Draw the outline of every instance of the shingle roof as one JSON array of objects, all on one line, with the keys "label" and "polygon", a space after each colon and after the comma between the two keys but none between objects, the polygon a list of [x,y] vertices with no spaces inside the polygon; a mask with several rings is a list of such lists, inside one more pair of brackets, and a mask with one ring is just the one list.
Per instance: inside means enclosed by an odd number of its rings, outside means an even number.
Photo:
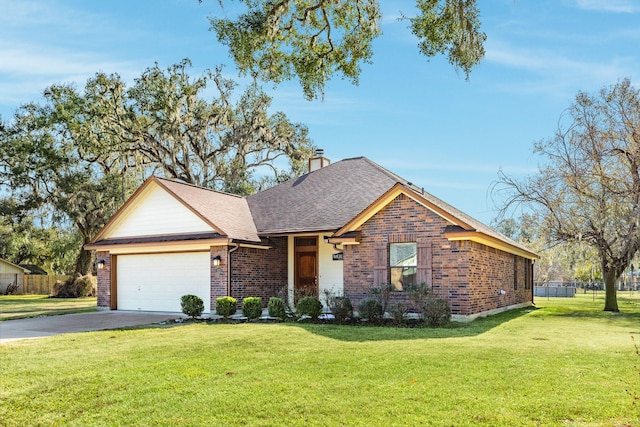
[{"label": "shingle roof", "polygon": [[19,268],[20,267],[29,271],[28,275],[29,274],[34,275],[47,275],[47,272],[38,266],[33,264],[19,264]]},{"label": "shingle roof", "polygon": [[511,245],[529,251],[526,247],[499,233],[484,224],[379,165],[363,157],[343,160],[266,190],[247,197],[248,202],[259,234],[273,234],[293,232],[338,230],[374,203],[386,192],[398,183],[456,219],[463,225],[465,230],[479,232],[495,238]]},{"label": "shingle roof", "polygon": [[274,234],[292,232],[337,230],[370,205],[379,197],[396,183],[406,181],[367,159],[362,157],[343,160],[247,197],[248,202],[259,234]]},{"label": "shingle roof", "polygon": [[231,239],[260,242],[258,234],[246,199],[242,197],[162,178],[156,178],[159,183],[184,202],[205,220],[214,226]]},{"label": "shingle roof", "polygon": [[[364,157],[357,157],[340,161],[245,198],[167,179],[154,177],[150,179],[171,193],[212,227],[212,231],[236,241],[261,242],[261,236],[306,232],[336,232],[369,209],[378,209],[382,207],[377,205],[386,193],[393,191],[394,186],[400,185],[408,194],[413,193],[416,200],[423,199],[420,203],[442,213],[459,227],[449,227],[449,232],[478,232],[530,253],[527,248],[501,234],[413,184]],[[98,241],[104,229],[94,238]]]}]

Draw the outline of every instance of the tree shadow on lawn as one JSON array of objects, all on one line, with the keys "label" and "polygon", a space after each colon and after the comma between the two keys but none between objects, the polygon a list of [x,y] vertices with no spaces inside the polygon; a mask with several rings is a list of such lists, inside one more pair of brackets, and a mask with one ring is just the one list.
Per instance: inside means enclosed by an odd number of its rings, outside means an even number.
[{"label": "tree shadow on lawn", "polygon": [[329,338],[343,341],[356,342],[397,340],[454,338],[476,336],[535,311],[537,307],[528,307],[521,309],[516,309],[486,317],[480,318],[468,323],[456,322],[451,322],[446,326],[438,328],[426,327],[415,327],[363,325],[350,325],[307,323],[283,323],[289,325],[303,329],[309,332]]},{"label": "tree shadow on lawn", "polygon": [[[587,319],[603,321],[611,325],[640,328],[640,312],[626,312],[622,308],[620,312],[609,312],[602,310],[578,310],[559,307],[553,307],[549,313],[540,314],[546,316],[568,318]],[[542,310],[546,310],[550,308],[545,308]]]}]

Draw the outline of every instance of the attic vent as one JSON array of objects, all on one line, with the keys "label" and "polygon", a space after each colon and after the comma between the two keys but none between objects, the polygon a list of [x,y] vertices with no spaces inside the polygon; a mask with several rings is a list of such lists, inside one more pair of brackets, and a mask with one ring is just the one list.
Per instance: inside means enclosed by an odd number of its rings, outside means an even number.
[{"label": "attic vent", "polygon": [[324,157],[324,149],[316,149],[315,156],[309,159],[309,173],[322,168],[330,164],[330,160]]}]

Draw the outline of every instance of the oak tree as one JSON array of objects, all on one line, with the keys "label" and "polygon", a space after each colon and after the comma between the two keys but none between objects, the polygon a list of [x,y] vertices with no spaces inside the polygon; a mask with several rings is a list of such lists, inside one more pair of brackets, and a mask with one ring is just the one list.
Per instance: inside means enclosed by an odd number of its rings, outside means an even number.
[{"label": "oak tree", "polygon": [[[270,99],[255,83],[238,95],[234,81],[223,78],[220,69],[195,78],[188,76],[189,61],[185,60],[164,71],[157,66],[148,68],[129,89],[119,76],[99,73],[88,81],[82,92],[70,85],[53,85],[45,91],[46,101],[43,105],[32,103],[19,108],[11,122],[3,123],[0,129],[0,186],[13,202],[12,215],[23,216],[38,214],[47,226],[74,227],[82,244],[88,243],[141,181],[153,173],[189,183],[239,194],[248,194],[263,186],[300,174],[314,148],[305,126],[289,122],[284,112],[269,113]],[[79,248],[75,271],[83,275],[91,270],[91,253]],[[210,101],[204,99],[208,82],[214,82],[217,95]]]},{"label": "oak tree", "polygon": [[502,174],[496,190],[507,192],[504,210],[521,202],[543,218],[543,226],[550,239],[559,242],[579,242],[592,246],[598,254],[606,290],[605,311],[618,311],[616,281],[630,265],[634,256],[640,250],[640,92],[626,78],[614,86],[603,88],[596,96],[581,92],[577,95],[574,103],[561,118],[557,131],[552,138],[535,144],[535,149],[546,161],[537,174],[524,179],[518,179]]},{"label": "oak tree", "polygon": [[[373,56],[372,43],[381,34],[380,23],[382,18],[379,0],[242,0],[245,9],[234,18],[210,16],[211,28],[216,34],[219,42],[226,45],[240,72],[276,83],[297,78],[307,99],[315,98],[322,94],[325,83],[336,74],[357,85],[362,65],[371,62]],[[416,0],[417,15],[412,17],[402,16],[408,21],[411,32],[417,37],[420,52],[428,58],[440,54],[446,54],[450,63],[468,76],[472,67],[479,63],[484,55],[484,43],[486,36],[480,29],[479,12],[476,6],[476,0]],[[221,7],[230,3],[218,0]]]}]

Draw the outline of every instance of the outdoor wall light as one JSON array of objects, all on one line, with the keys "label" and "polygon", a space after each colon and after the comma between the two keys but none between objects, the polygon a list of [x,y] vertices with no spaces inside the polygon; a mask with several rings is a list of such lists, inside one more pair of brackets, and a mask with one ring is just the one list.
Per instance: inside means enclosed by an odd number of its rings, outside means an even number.
[{"label": "outdoor wall light", "polygon": [[221,265],[221,257],[222,256],[218,255],[213,258],[213,266],[218,267]]},{"label": "outdoor wall light", "polygon": [[104,269],[106,266],[106,262],[103,260],[99,260],[97,263],[97,268],[100,269]]}]

